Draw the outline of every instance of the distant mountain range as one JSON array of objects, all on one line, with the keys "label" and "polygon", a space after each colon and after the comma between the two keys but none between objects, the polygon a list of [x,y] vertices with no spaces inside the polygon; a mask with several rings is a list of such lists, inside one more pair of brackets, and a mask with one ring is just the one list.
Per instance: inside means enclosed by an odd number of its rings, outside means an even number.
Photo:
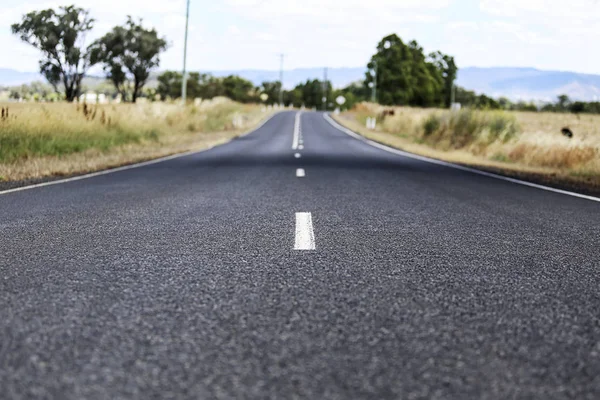
[{"label": "distant mountain range", "polygon": [[11,69],[4,68],[0,68],[0,86],[14,86],[35,81],[43,80],[43,77],[37,72],[23,72]]},{"label": "distant mountain range", "polygon": [[[494,97],[504,96],[514,100],[529,100],[554,101],[559,94],[566,94],[573,99],[589,101],[600,100],[600,75],[595,75],[561,71],[548,71],[529,68],[495,67],[488,68],[468,67],[459,70],[457,82],[462,87]],[[360,66],[355,68],[332,68],[327,71],[328,79],[332,81],[334,87],[342,87],[364,78],[365,68]],[[216,76],[238,75],[253,82],[257,87],[264,81],[273,81],[279,79],[279,71],[265,70],[229,70],[227,71],[208,71]],[[290,88],[308,79],[322,79],[325,71],[321,68],[300,68],[284,71],[284,86]],[[43,79],[37,72],[21,72],[14,70],[0,68],[0,86],[12,86]],[[96,81],[100,79],[91,79],[87,82]]]},{"label": "distant mountain range", "polygon": [[458,85],[474,91],[494,97],[504,96],[513,99],[554,101],[558,95],[565,94],[574,99],[588,101],[600,101],[600,75],[585,74],[561,71],[548,71],[531,68],[512,68],[506,67],[482,68],[472,67],[459,70],[458,79]]}]

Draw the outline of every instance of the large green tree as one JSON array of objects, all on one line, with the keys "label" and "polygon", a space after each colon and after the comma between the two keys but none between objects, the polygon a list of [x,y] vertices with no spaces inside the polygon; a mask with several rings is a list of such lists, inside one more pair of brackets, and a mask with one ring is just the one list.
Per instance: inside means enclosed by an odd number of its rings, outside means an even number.
[{"label": "large green tree", "polygon": [[165,39],[159,37],[156,29],[147,29],[142,26],[142,21],[136,22],[129,16],[124,26],[116,26],[108,33],[92,44],[91,61],[102,63],[108,79],[112,81],[115,87],[125,101],[136,102],[153,69],[159,66],[160,62],[159,54],[167,49],[167,43]]},{"label": "large green tree", "polygon": [[369,71],[366,75],[365,83],[369,88],[374,84],[376,85],[378,100],[381,104],[388,105],[408,105],[413,95],[414,84],[413,82],[414,78],[411,74],[411,56],[408,48],[397,35],[393,34],[385,37],[380,41],[377,47],[377,52],[368,64]]},{"label": "large green tree", "polygon": [[457,73],[457,69],[453,58],[438,52],[432,54],[426,57],[422,47],[414,40],[406,44],[397,35],[393,34],[385,37],[378,43],[376,52],[369,63],[365,81],[365,89],[369,90],[375,86],[378,100],[383,105],[410,105],[426,107],[449,105],[452,88]]},{"label": "large green tree", "polygon": [[81,82],[86,72],[93,63],[90,56],[90,50],[84,46],[86,33],[92,29],[94,21],[89,15],[89,11],[72,6],[60,7],[58,11],[51,9],[31,12],[22,17],[22,21],[11,26],[12,33],[19,36],[22,40],[30,44],[42,52],[43,57],[40,61],[40,71],[57,92],[62,84],[66,100],[71,101],[77,98],[81,91]]}]

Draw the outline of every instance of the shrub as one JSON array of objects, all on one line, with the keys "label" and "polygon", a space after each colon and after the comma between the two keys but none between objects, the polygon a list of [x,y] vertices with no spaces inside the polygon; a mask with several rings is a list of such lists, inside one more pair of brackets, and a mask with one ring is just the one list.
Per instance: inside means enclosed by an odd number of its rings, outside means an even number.
[{"label": "shrub", "polygon": [[426,118],[423,123],[423,127],[424,133],[425,136],[429,136],[434,133],[438,131],[441,125],[440,119],[436,114],[432,114]]}]

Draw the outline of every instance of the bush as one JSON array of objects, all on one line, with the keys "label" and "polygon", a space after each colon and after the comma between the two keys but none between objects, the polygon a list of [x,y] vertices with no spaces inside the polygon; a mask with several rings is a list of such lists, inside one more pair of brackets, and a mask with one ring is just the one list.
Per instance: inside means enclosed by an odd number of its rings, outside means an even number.
[{"label": "bush", "polygon": [[423,137],[436,142],[433,144],[438,144],[444,142],[450,145],[450,147],[458,149],[476,142],[487,144],[500,140],[504,142],[515,136],[519,130],[515,117],[507,113],[499,111],[477,111],[469,109],[465,109],[457,112],[448,112],[444,114],[432,113],[425,117],[422,123],[423,133]]},{"label": "bush", "polygon": [[424,133],[425,136],[429,136],[434,133],[438,131],[441,125],[441,123],[440,118],[435,114],[431,114],[433,115],[428,116],[423,123],[423,127]]}]

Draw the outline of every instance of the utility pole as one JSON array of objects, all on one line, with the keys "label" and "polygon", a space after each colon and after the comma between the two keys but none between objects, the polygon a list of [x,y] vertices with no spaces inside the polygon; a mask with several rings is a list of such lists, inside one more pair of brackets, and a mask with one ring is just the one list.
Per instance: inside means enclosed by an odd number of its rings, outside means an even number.
[{"label": "utility pole", "polygon": [[280,106],[283,105],[283,68],[284,58],[285,56],[282,52],[280,55],[279,53],[280,59],[280,78],[279,76],[280,85],[279,98],[279,102]]},{"label": "utility pole", "polygon": [[182,102],[184,106],[186,105],[187,91],[187,73],[186,69],[187,55],[188,29],[190,1],[191,0],[187,0],[186,19],[185,29],[184,50],[183,64],[182,87]]},{"label": "utility pole", "polygon": [[324,74],[323,87],[322,92],[323,90],[323,95],[322,99],[323,107],[322,105],[323,111],[327,111],[327,91],[328,87],[327,82],[327,77],[328,69],[326,66],[324,69]]},{"label": "utility pole", "polygon": [[375,103],[377,102],[377,89],[378,69],[378,65],[376,59],[374,62],[374,76],[372,90],[372,102]]}]

